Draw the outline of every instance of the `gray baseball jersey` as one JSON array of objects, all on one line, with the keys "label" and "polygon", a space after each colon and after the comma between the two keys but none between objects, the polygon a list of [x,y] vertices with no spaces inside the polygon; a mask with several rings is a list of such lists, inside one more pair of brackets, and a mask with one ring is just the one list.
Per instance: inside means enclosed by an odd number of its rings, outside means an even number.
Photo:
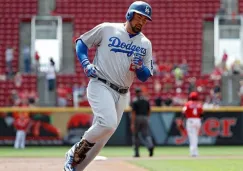
[{"label": "gray baseball jersey", "polygon": [[[142,56],[145,64],[149,69],[152,76],[153,73],[152,50],[151,42],[141,33],[131,37],[127,31],[123,23],[104,23],[97,26],[96,27],[80,36],[80,39],[86,44],[88,48],[95,47],[97,48],[95,57],[93,62],[98,68],[97,75],[102,78],[107,80],[112,83],[118,85],[116,86],[130,87],[136,75],[135,72],[135,68],[131,62],[134,54]],[[89,142],[95,144],[87,154],[84,160],[74,168],[78,171],[83,171],[85,167],[89,164],[104,146],[119,125],[123,113],[125,109],[128,97],[127,94],[121,94],[114,91],[105,84],[95,79],[91,79],[87,88],[87,97],[93,113],[94,115],[93,125],[84,133],[83,138]],[[73,156],[76,145],[75,145],[68,151],[67,156]]]},{"label": "gray baseball jersey", "polygon": [[80,39],[86,44],[88,48],[95,47],[97,48],[96,54],[94,59],[93,64],[97,66],[99,70],[97,75],[119,86],[130,87],[134,79],[135,75],[134,68],[131,63],[132,58],[134,53],[142,56],[144,61],[144,65],[148,67],[152,76],[153,72],[152,47],[150,40],[146,38],[146,37],[143,33],[139,33],[139,34],[130,38],[129,34],[126,30],[124,23],[103,23],[98,25],[91,30],[80,36],[79,40]]}]

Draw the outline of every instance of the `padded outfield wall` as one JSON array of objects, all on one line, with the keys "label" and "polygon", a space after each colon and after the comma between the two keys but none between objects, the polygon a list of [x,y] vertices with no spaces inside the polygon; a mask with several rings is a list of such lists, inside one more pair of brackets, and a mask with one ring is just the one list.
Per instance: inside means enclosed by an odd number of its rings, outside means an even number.
[{"label": "padded outfield wall", "polygon": [[[27,135],[27,145],[69,145],[74,143],[79,140],[82,135],[90,126],[92,122],[92,117],[90,108],[0,108],[0,145],[13,145],[16,131],[13,125],[15,119],[20,114],[24,114],[31,118],[31,125]],[[243,107],[221,107],[221,108],[205,110],[202,126],[200,131],[199,144],[208,145],[243,145]],[[177,126],[181,119],[181,107],[168,107],[166,108],[152,108],[152,114],[149,121],[150,123],[150,132],[156,145],[160,146],[167,145],[184,145],[188,144],[188,140],[186,130],[182,129]],[[115,133],[109,141],[108,145],[132,145],[130,127],[130,110],[128,109],[124,114],[120,124]]]}]

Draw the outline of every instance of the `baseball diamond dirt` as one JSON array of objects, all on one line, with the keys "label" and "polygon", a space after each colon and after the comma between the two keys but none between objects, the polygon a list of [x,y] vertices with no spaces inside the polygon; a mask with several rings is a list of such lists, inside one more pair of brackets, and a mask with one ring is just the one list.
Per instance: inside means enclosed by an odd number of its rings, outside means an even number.
[{"label": "baseball diamond dirt", "polygon": [[[243,156],[232,155],[230,156],[202,156],[197,158],[197,159],[189,157],[183,156],[165,156],[150,158],[144,157],[137,159],[130,157],[114,157],[104,161],[94,161],[87,167],[85,171],[115,171],[113,170],[120,171],[149,171],[145,169],[129,163],[132,161],[139,160],[176,160],[180,159],[185,160],[194,160],[215,159],[243,159]],[[63,166],[64,159],[62,158],[1,158],[0,161],[0,170],[17,171],[15,170],[24,171],[61,171]]]},{"label": "baseball diamond dirt", "polygon": [[[22,171],[62,171],[63,167],[64,159],[58,158],[1,158],[0,163],[0,170],[17,171],[17,170]],[[94,161],[89,165],[85,171],[98,171],[96,170],[103,171],[111,171],[115,170],[118,171],[122,171],[126,170],[127,171],[131,170],[136,171],[146,171],[146,169],[140,168],[137,166],[124,161],[122,159],[110,160],[109,159],[105,161]]]}]

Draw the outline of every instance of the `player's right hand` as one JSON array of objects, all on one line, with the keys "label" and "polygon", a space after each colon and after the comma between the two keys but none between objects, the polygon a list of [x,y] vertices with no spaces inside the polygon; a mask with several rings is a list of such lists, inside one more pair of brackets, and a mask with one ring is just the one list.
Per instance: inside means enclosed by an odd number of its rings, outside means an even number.
[{"label": "player's right hand", "polygon": [[143,59],[142,56],[135,54],[134,53],[134,57],[132,59],[132,63],[136,68],[137,69],[143,68],[142,67],[143,63]]},{"label": "player's right hand", "polygon": [[88,78],[89,77],[96,78],[97,77],[97,73],[95,65],[91,64],[88,64],[86,67],[85,65],[84,72]]}]

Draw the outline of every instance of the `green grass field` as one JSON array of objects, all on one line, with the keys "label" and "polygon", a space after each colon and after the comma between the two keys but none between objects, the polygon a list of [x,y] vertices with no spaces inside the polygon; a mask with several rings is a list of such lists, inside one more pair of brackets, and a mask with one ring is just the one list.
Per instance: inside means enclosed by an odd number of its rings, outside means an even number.
[{"label": "green grass field", "polygon": [[155,160],[148,161],[144,162],[142,161],[138,161],[132,162],[138,165],[148,169],[150,171],[242,171],[243,169],[242,159],[232,159],[228,160],[224,159],[216,159],[212,160],[206,159],[208,160],[159,160],[161,161]]},{"label": "green grass field", "polygon": [[[151,159],[145,158],[148,154],[145,148],[141,148],[141,159],[135,160],[128,160],[128,162],[138,165],[147,169],[150,171],[243,171],[243,146],[231,147],[220,146],[216,147],[200,147],[200,157],[196,158],[188,158],[188,147],[159,147],[155,149],[155,159]],[[23,150],[16,150],[10,147],[0,147],[0,157],[59,157],[64,157],[65,152],[68,150],[68,147],[28,147]],[[100,155],[108,157],[130,157],[134,154],[131,147],[106,147],[101,151]]]}]

